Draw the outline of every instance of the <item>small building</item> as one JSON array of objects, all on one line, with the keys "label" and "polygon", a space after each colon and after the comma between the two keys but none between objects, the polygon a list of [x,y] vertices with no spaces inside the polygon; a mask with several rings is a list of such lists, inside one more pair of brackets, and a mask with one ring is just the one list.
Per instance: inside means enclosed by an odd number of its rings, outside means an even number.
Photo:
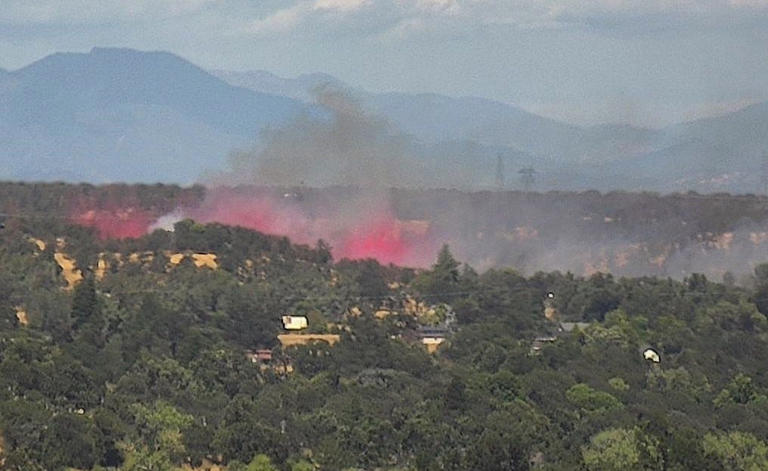
[{"label": "small building", "polygon": [[535,354],[539,352],[545,346],[543,345],[554,343],[558,338],[554,336],[541,336],[536,338],[532,341],[531,348],[531,353]]},{"label": "small building", "polygon": [[253,351],[247,351],[246,356],[251,362],[256,363],[264,363],[268,362],[272,360],[272,351],[269,349],[260,349]]},{"label": "small building", "polygon": [[569,333],[573,331],[578,328],[580,330],[584,330],[591,325],[591,323],[585,322],[560,322],[560,330],[563,332]]},{"label": "small building", "polygon": [[654,363],[660,363],[660,356],[654,349],[650,348],[646,348],[643,352],[643,358],[647,361]]},{"label": "small building", "polygon": [[445,341],[448,335],[448,331],[446,328],[438,327],[422,327],[417,331],[417,335],[420,341],[427,349],[428,353],[435,353],[440,345]]},{"label": "small building", "polygon": [[306,317],[302,316],[282,316],[282,322],[285,330],[300,330],[308,328],[308,321]]}]

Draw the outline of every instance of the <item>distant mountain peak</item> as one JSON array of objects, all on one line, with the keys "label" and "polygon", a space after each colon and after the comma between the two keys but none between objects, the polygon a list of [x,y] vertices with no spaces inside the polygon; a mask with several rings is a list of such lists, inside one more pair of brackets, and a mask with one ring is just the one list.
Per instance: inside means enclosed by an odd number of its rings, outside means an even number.
[{"label": "distant mountain peak", "polygon": [[112,47],[96,46],[90,49],[90,54],[139,54],[143,55],[152,54],[158,54],[173,55],[175,54],[165,51],[147,51],[124,47]]},{"label": "distant mountain peak", "polygon": [[[87,52],[69,52],[52,54],[13,72],[11,83],[4,79],[0,87],[0,134],[4,145],[0,152],[0,168],[5,168],[0,178],[31,179],[65,178],[92,181],[170,181],[186,183],[193,181],[207,169],[220,168],[230,150],[250,145],[263,127],[278,125],[305,112],[308,106],[295,100],[233,86],[177,55],[160,51],[142,51],[126,48],[96,47]],[[44,167],[49,171],[44,176],[34,171]]]},{"label": "distant mountain peak", "polygon": [[301,81],[320,81],[337,82],[341,83],[341,80],[329,74],[321,72],[315,72],[313,73],[309,73],[301,74],[295,79]]},{"label": "distant mountain peak", "polygon": [[88,52],[59,52],[48,55],[13,72],[19,74],[31,73],[36,74],[47,74],[59,72],[89,71],[93,72],[118,74],[129,73],[133,75],[149,72],[156,70],[161,73],[172,72],[174,68],[208,76],[213,78],[208,72],[179,56],[169,52],[159,51],[142,51],[128,48],[94,47]]},{"label": "distant mountain peak", "polygon": [[174,62],[203,71],[205,70],[180,56],[171,52],[158,50],[146,51],[129,48],[117,47],[93,47],[89,52],[82,55],[95,60],[108,60],[157,61]]}]

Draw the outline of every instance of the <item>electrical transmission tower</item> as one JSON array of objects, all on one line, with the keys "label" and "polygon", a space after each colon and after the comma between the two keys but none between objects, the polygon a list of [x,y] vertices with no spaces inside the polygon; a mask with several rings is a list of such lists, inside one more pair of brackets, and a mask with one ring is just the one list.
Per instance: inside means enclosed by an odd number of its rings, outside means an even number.
[{"label": "electrical transmission tower", "polygon": [[504,163],[503,161],[502,155],[498,153],[497,157],[497,161],[495,182],[498,190],[503,190],[505,187]]},{"label": "electrical transmission tower", "polygon": [[533,167],[527,167],[520,169],[518,173],[521,175],[521,182],[523,186],[524,191],[529,192],[531,188],[535,182],[535,171]]},{"label": "electrical transmission tower", "polygon": [[768,151],[763,156],[761,167],[761,189],[764,195],[768,195]]}]

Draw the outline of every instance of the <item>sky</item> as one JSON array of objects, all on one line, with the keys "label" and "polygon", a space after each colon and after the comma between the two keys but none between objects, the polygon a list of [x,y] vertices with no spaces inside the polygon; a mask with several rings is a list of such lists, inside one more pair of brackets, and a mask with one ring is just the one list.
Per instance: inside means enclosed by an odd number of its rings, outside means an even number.
[{"label": "sky", "polygon": [[768,99],[768,0],[186,0],[0,0],[0,67],[12,70],[59,50],[86,52],[96,45],[171,51],[207,69],[266,70],[284,76],[325,71],[357,87],[375,91],[433,92],[456,96],[478,96],[515,104],[544,115],[586,125],[608,122],[656,127],[720,113]]}]

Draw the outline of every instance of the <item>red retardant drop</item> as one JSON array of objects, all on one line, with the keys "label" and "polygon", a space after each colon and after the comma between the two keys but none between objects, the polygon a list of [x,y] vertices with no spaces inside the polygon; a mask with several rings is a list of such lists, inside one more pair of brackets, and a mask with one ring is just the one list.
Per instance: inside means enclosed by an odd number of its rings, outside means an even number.
[{"label": "red retardant drop", "polygon": [[146,234],[154,219],[150,213],[139,209],[131,208],[123,208],[121,209],[92,209],[77,213],[71,216],[72,221],[82,226],[94,228],[101,239],[119,238],[135,238],[140,237]]},{"label": "red retardant drop", "polygon": [[354,259],[374,258],[381,263],[391,263],[400,264],[405,262],[409,251],[396,220],[386,219],[353,228],[333,253],[338,257]]},{"label": "red retardant drop", "polygon": [[[242,227],[277,236],[286,236],[296,243],[314,245],[320,238],[330,244],[335,259],[358,259],[373,258],[384,264],[390,263],[409,266],[428,266],[436,251],[436,245],[430,232],[428,221],[403,221],[395,217],[387,203],[378,202],[340,206],[329,204],[314,207],[314,211],[307,208],[293,198],[282,198],[266,194],[250,194],[225,189],[210,191],[200,206],[179,211],[179,217],[190,218],[202,223],[217,223]],[[134,207],[94,209],[82,203],[70,218],[74,223],[94,228],[100,238],[136,238],[147,234],[158,219],[158,215]]]}]

